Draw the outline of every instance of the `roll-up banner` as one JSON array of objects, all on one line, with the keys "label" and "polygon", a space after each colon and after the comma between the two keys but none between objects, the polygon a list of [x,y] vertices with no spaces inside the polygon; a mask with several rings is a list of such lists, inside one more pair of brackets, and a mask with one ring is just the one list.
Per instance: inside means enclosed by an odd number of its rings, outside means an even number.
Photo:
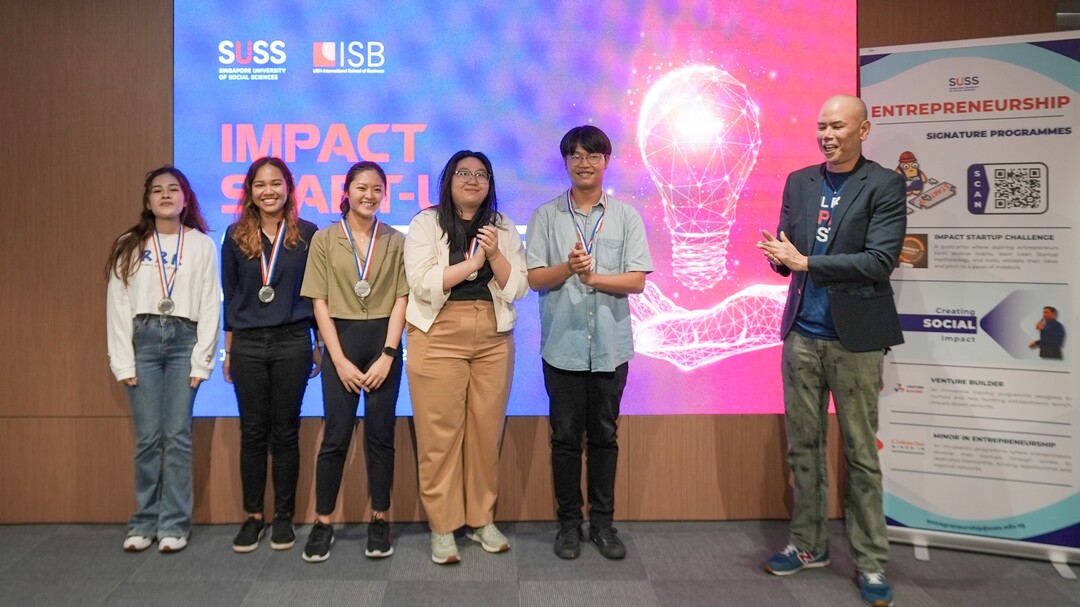
[{"label": "roll-up banner", "polygon": [[1060,563],[1080,563],[1080,453],[1077,363],[1080,340],[1076,230],[1080,211],[1080,39],[1077,32],[861,49],[861,89],[873,128],[865,154],[905,176],[909,225],[893,284],[906,340],[887,357],[880,413],[879,446],[885,480],[885,510],[893,541],[1041,558]]}]

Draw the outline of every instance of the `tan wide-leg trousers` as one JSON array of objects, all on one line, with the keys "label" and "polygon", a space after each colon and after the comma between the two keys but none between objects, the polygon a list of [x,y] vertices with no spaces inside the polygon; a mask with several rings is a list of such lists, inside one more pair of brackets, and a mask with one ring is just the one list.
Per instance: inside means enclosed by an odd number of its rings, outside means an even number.
[{"label": "tan wide-leg trousers", "polygon": [[479,527],[492,522],[498,491],[499,455],[513,370],[514,350],[512,332],[497,334],[493,303],[478,301],[448,301],[426,334],[409,323],[407,330],[407,369],[417,440],[421,499],[433,533],[448,533],[464,525]]}]

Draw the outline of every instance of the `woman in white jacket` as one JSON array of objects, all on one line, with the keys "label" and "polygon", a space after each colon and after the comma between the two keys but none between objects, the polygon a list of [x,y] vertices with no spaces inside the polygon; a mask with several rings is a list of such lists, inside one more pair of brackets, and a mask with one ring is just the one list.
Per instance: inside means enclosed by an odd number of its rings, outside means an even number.
[{"label": "woman in white jacket", "polygon": [[514,363],[513,327],[517,316],[513,302],[523,297],[528,289],[522,240],[512,220],[498,212],[494,177],[490,161],[484,154],[467,150],[455,153],[444,167],[440,181],[439,205],[421,212],[412,220],[403,252],[410,291],[406,312],[408,353],[406,363],[417,438],[421,498],[431,529],[432,561],[441,565],[460,561],[453,531],[467,524],[467,536],[492,554],[509,550],[509,542],[492,522],[498,491],[499,454]]},{"label": "woman in white jacket", "polygon": [[157,539],[160,552],[176,552],[186,547],[192,520],[191,422],[193,401],[199,384],[210,376],[217,350],[221,304],[215,241],[206,235],[207,227],[187,178],[177,169],[167,165],[149,172],[145,180],[140,221],[115,240],[108,260],[107,323],[109,363],[116,379],[127,387],[136,433],[135,464],[136,511],[130,520],[124,550],[135,552],[145,550]]}]

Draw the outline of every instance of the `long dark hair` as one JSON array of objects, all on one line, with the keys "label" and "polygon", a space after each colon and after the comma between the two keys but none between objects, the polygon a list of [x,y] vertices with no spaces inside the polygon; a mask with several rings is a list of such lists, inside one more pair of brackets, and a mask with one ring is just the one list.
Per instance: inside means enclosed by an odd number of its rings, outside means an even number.
[{"label": "long dark hair", "polygon": [[196,197],[186,176],[178,169],[170,165],[164,165],[147,173],[145,180],[142,201],[143,208],[138,223],[124,232],[113,244],[106,267],[106,278],[112,274],[121,279],[126,287],[137,268],[143,243],[155,232],[155,217],[150,208],[149,198],[154,179],[165,174],[169,174],[176,178],[184,197],[184,206],[180,215],[181,225],[205,233],[209,231]]},{"label": "long dark hair", "polygon": [[[491,162],[484,153],[468,150],[461,150],[452,155],[444,167],[440,176],[439,203],[436,208],[439,225],[447,235],[449,247],[453,250],[467,248],[468,241],[477,234],[481,226],[491,224],[501,229],[501,222],[497,207],[496,184]],[[459,224],[459,213],[452,200],[451,185],[458,161],[471,157],[482,162],[489,176],[489,187],[487,195],[467,227],[462,229]]]}]

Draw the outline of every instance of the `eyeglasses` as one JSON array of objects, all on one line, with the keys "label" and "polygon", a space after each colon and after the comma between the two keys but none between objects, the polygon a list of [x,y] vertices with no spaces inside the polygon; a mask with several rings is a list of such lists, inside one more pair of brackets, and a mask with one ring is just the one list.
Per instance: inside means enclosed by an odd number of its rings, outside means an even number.
[{"label": "eyeglasses", "polygon": [[454,172],[454,176],[461,181],[467,181],[471,178],[475,177],[478,182],[488,182],[492,175],[484,171],[471,172],[467,170],[458,170]]},{"label": "eyeglasses", "polygon": [[567,157],[573,165],[579,163],[584,159],[591,165],[596,166],[600,164],[604,157],[604,154],[595,153],[591,153],[585,156],[576,153]]}]

